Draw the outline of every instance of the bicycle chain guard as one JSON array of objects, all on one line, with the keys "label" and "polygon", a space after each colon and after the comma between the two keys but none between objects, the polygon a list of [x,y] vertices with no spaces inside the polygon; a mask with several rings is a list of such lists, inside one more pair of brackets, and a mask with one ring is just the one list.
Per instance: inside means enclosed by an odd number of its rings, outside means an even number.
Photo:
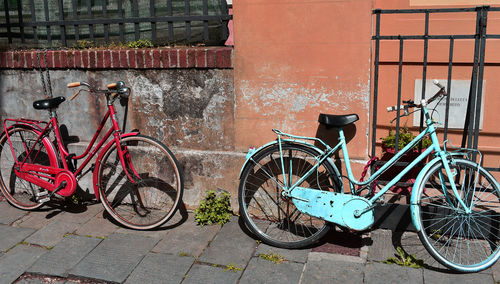
[{"label": "bicycle chain guard", "polygon": [[297,187],[289,193],[297,209],[302,213],[328,221],[348,228],[352,230],[361,231],[367,229],[373,225],[374,221],[374,212],[373,208],[368,200],[362,197],[353,195],[324,191],[308,188]]}]

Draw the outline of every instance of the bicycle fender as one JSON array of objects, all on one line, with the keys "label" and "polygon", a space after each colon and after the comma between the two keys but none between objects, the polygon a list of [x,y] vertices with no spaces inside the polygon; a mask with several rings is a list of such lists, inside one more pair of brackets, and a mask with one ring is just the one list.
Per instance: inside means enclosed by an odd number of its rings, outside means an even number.
[{"label": "bicycle fender", "polygon": [[[55,148],[53,144],[49,139],[48,137],[43,137],[42,142],[47,150],[47,154],[49,155],[49,161],[51,166],[54,167],[58,167],[59,165],[57,156]],[[42,130],[39,126],[35,124],[23,123],[17,123],[7,127],[7,128],[4,132],[5,136],[7,134],[9,130],[15,127],[23,127],[28,128],[32,130],[39,135],[42,131]]]},{"label": "bicycle fender", "polygon": [[[254,156],[259,152],[263,150],[268,147],[272,146],[279,143],[276,139],[275,141],[270,142],[262,146],[257,149],[250,149],[248,153],[247,154],[246,159],[242,167],[241,168],[239,175],[239,179],[241,179],[241,176],[244,170],[252,159],[253,155]],[[307,142],[288,139],[282,139],[282,142],[289,142],[311,147],[318,151],[320,154],[324,154],[324,151],[321,150],[312,144]],[[329,158],[325,160],[331,165],[334,170],[336,175],[340,178],[341,175],[334,162]],[[340,183],[341,190],[343,191],[343,185],[344,184]]]},{"label": "bicycle fender", "polygon": [[[96,162],[93,173],[93,184],[94,194],[97,201],[101,200],[100,199],[98,184],[98,173],[100,168],[102,156],[104,155],[115,142],[114,140],[109,141],[99,153],[96,159]],[[130,132],[128,133],[122,134],[121,137],[122,138],[139,135],[141,133],[137,132]]]}]

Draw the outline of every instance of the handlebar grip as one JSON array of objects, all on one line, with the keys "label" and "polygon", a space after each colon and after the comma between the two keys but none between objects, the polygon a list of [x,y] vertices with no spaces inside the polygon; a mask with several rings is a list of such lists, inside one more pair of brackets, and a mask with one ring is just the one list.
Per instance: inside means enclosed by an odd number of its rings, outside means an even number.
[{"label": "handlebar grip", "polygon": [[71,88],[78,87],[82,84],[79,82],[73,82],[66,85],[68,86],[66,87]]},{"label": "handlebar grip", "polygon": [[74,100],[80,93],[80,90],[79,90],[76,92],[75,93],[70,99],[70,101]]},{"label": "handlebar grip", "polygon": [[106,88],[109,89],[116,89],[117,87],[117,83],[111,83],[107,85]]},{"label": "handlebar grip", "polygon": [[[387,112],[397,111],[395,110],[397,110],[397,106],[389,106],[391,107],[387,107]],[[405,106],[404,105],[400,105],[400,109],[404,109]]]}]

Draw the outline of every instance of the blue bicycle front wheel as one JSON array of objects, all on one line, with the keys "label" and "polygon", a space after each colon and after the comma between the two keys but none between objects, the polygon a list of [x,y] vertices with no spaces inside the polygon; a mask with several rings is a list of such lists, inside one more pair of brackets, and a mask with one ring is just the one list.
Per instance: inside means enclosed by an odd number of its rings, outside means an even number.
[{"label": "blue bicycle front wheel", "polygon": [[[452,178],[447,175],[442,163],[436,164],[426,172],[418,189],[418,200],[417,215],[420,226],[419,237],[426,249],[438,262],[451,269],[462,272],[476,272],[486,269],[495,263],[500,256],[500,189],[498,183],[490,173],[472,161],[461,159],[454,159],[450,164]],[[458,198],[452,191],[450,180],[454,182],[459,194]],[[467,212],[457,199],[460,198],[472,212]]]}]

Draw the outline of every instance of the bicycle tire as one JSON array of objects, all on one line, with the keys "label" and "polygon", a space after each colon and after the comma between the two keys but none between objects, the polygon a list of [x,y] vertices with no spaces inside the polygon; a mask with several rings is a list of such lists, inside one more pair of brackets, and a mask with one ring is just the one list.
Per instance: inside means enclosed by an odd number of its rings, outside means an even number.
[{"label": "bicycle tire", "polygon": [[[9,129],[9,136],[14,148],[14,156],[13,154],[5,130],[0,137],[0,190],[8,202],[15,207],[24,210],[34,210],[45,204],[37,202],[35,194],[46,190],[38,186],[16,176],[14,169],[15,159],[20,160],[24,159],[28,153],[27,150],[31,149],[38,138],[39,134],[27,126],[16,126]],[[51,164],[47,149],[41,140],[39,140],[30,155],[27,161],[34,164],[38,164],[46,166],[58,166]]]},{"label": "bicycle tire", "polygon": [[[263,149],[256,153],[242,171],[238,194],[240,213],[247,227],[262,241],[273,246],[283,248],[302,248],[312,245],[327,233],[331,224],[325,221],[299,212],[295,207],[292,200],[281,195],[282,187],[276,183],[283,183],[283,178],[293,182],[297,180],[311,168],[316,159],[320,155],[319,151],[311,147],[296,143],[283,142],[282,148],[286,173],[292,173],[283,177],[282,170],[279,145],[275,144]],[[311,176],[304,181],[300,186],[326,190],[340,191],[340,183],[337,173],[326,159]]]},{"label": "bicycle tire", "polygon": [[169,149],[160,142],[150,137],[142,135],[137,135],[120,139],[121,147],[126,147],[131,159],[133,168],[141,179],[136,179],[137,183],[133,183],[128,179],[120,161],[115,143],[103,154],[98,171],[98,185],[102,203],[107,212],[119,223],[129,228],[139,230],[146,230],[155,228],[167,222],[176,212],[182,199],[183,191],[183,180],[179,165],[175,157]]},{"label": "bicycle tire", "polygon": [[454,159],[449,163],[456,186],[466,205],[471,207],[472,213],[466,213],[462,206],[458,204],[458,200],[453,193],[442,162],[432,166],[425,174],[418,188],[417,210],[416,215],[421,229],[418,233],[420,239],[427,251],[441,264],[451,269],[462,272],[476,272],[486,269],[495,263],[500,256],[500,241],[499,237],[500,223],[500,189],[497,182],[490,173],[472,161],[461,159]]}]

